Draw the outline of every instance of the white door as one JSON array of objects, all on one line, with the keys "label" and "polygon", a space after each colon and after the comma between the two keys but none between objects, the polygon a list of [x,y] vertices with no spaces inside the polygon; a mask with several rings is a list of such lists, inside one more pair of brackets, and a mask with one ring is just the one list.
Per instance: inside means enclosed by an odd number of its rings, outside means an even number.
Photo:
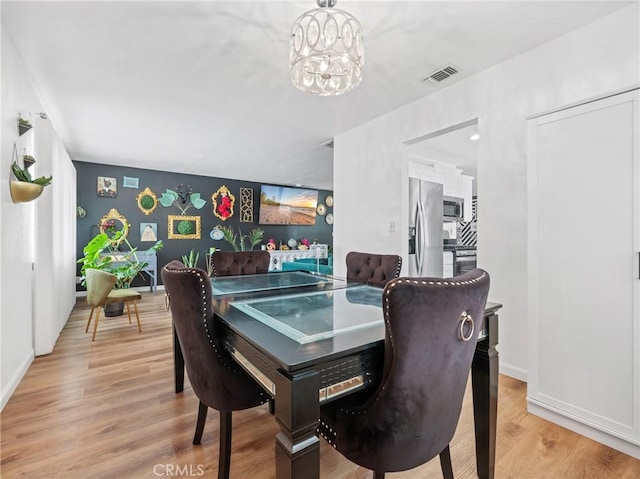
[{"label": "white door", "polygon": [[529,256],[528,292],[529,356],[528,392],[529,410],[637,457],[640,453],[640,288],[638,255],[640,250],[640,170],[638,156],[638,94],[636,90],[529,120]]}]

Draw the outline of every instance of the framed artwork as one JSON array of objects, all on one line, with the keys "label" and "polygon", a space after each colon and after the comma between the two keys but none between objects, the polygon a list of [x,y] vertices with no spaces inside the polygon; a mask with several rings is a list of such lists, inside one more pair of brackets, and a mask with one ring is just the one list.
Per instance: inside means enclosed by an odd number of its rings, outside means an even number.
[{"label": "framed artwork", "polygon": [[143,191],[138,194],[136,198],[139,209],[146,215],[150,214],[156,209],[158,204],[158,200],[156,196],[152,190],[148,186]]},{"label": "framed artwork", "polygon": [[317,190],[267,185],[261,185],[259,217],[259,224],[288,225],[314,225],[316,220],[316,213],[318,194]]},{"label": "framed artwork", "polygon": [[213,208],[213,212],[215,216],[224,221],[232,217],[234,213],[235,197],[224,184],[212,196]]},{"label": "framed artwork", "polygon": [[169,215],[168,218],[168,239],[201,239],[201,216]]},{"label": "framed artwork", "polygon": [[99,176],[97,178],[97,197],[104,197],[113,198],[117,197],[117,182],[116,178]]},{"label": "framed artwork", "polygon": [[157,237],[157,223],[140,223],[140,242],[149,241],[156,242],[158,238]]},{"label": "framed artwork", "polygon": [[240,222],[253,222],[253,188],[240,188],[240,196],[241,200],[240,209]]},{"label": "framed artwork", "polygon": [[120,214],[118,210],[113,207],[109,212],[102,217],[98,225],[100,233],[105,233],[111,238],[117,231],[122,231],[122,235],[119,241],[115,244],[116,246],[127,237],[129,230],[129,224],[127,218]]},{"label": "framed artwork", "polygon": [[123,176],[123,182],[122,186],[128,188],[135,188],[135,189],[139,188],[139,178],[133,177]]}]

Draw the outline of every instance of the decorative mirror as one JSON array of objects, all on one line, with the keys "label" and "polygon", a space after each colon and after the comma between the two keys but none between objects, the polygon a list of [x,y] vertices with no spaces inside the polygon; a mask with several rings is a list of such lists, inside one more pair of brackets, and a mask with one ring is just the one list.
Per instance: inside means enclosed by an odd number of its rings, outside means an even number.
[{"label": "decorative mirror", "polygon": [[139,209],[146,215],[150,215],[157,207],[158,203],[158,200],[156,196],[150,188],[146,187],[143,191],[138,194],[136,198]]},{"label": "decorative mirror", "polygon": [[113,208],[100,219],[99,226],[100,233],[104,233],[111,237],[118,231],[122,231],[122,235],[116,245],[120,244],[127,236],[129,231],[129,224],[127,218],[120,214],[117,209]]},{"label": "decorative mirror", "polygon": [[213,212],[215,216],[224,221],[233,216],[234,212],[233,210],[235,202],[235,197],[231,193],[227,187],[223,184],[212,196],[213,208]]}]

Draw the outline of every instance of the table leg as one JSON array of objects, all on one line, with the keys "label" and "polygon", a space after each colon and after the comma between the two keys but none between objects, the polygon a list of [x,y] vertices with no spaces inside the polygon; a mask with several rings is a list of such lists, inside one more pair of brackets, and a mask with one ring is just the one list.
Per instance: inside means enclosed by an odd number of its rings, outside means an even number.
[{"label": "table leg", "polygon": [[275,387],[276,393],[275,408],[276,420],[280,428],[275,440],[276,466],[276,479],[319,479],[320,457],[319,440],[315,433],[319,416],[319,377],[317,372],[309,372],[291,377],[279,371],[275,379]]},{"label": "table leg", "polygon": [[498,341],[497,316],[494,314],[483,319],[488,322],[488,336],[478,342],[472,365],[472,380],[476,451],[477,474],[480,479],[494,479],[497,414],[498,380],[499,359],[495,347]]},{"label": "table leg", "polygon": [[173,327],[173,339],[174,361],[174,372],[175,392],[178,393],[182,392],[184,388],[184,360],[181,348],[178,337],[176,333],[175,327]]}]

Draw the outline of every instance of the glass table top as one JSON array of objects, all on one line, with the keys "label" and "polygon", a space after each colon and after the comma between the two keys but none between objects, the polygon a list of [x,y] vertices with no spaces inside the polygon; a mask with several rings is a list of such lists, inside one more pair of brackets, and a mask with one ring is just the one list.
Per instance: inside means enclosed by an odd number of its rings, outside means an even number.
[{"label": "glass table top", "polygon": [[233,294],[300,287],[325,284],[328,286],[336,287],[336,283],[346,283],[344,280],[325,276],[296,271],[289,272],[279,272],[251,275],[227,276],[215,278],[211,278],[212,288],[212,292],[214,296],[219,295]]},{"label": "glass table top", "polygon": [[232,301],[229,305],[299,343],[304,344],[333,337],[340,334],[383,324],[382,289],[375,287],[362,285],[347,288],[316,292],[292,294],[270,297]]}]

